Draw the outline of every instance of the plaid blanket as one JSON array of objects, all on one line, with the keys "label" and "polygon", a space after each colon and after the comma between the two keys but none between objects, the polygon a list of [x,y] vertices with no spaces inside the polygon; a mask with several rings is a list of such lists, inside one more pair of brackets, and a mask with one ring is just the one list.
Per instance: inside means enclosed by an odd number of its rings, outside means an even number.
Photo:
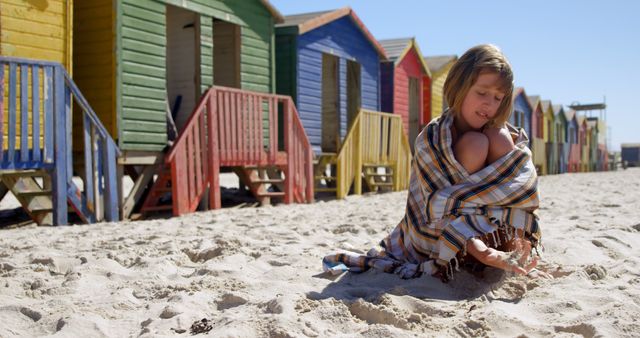
[{"label": "plaid blanket", "polygon": [[508,126],[516,145],[514,150],[476,173],[470,174],[455,160],[452,148],[451,126],[453,122],[453,115],[448,110],[439,118],[432,120],[422,131],[415,141],[415,156],[413,161],[405,215],[391,233],[380,242],[381,252],[373,249],[365,255],[342,253],[326,256],[323,260],[323,269],[333,272],[348,270],[354,272],[361,272],[373,268],[400,275],[404,278],[417,277],[425,273],[438,276],[444,281],[449,280],[466,254],[466,242],[471,238],[480,238],[488,245],[496,248],[505,242],[523,234],[537,248],[541,234],[535,212],[538,206],[537,176],[528,145],[528,138],[523,130]]}]

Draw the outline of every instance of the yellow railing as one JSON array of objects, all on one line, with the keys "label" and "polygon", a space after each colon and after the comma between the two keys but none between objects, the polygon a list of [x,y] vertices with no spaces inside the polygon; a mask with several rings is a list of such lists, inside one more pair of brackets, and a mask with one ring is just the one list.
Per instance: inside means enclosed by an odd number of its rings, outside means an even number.
[{"label": "yellow railing", "polygon": [[411,152],[407,137],[402,126],[402,121],[399,115],[364,110],[360,110],[345,139],[337,156],[337,198],[343,198],[347,195],[352,184],[354,184],[354,194],[362,194],[362,180],[355,178],[360,178],[364,166],[387,166],[393,169],[393,190],[397,191],[407,189],[410,175]]}]

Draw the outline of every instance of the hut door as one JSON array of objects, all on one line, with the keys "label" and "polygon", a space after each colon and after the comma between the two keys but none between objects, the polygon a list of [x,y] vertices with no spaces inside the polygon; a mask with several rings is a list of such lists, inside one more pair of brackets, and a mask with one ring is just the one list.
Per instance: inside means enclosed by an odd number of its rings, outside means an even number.
[{"label": "hut door", "polygon": [[340,116],[338,110],[339,95],[338,86],[338,58],[332,55],[326,54],[322,54],[322,120],[321,133],[322,137],[321,144],[321,148],[323,152],[337,152],[340,145]]},{"label": "hut door", "polygon": [[235,88],[241,88],[240,67],[240,27],[234,24],[216,19],[213,20],[213,63],[214,85]]},{"label": "hut door", "polygon": [[409,80],[409,127],[408,125],[409,131],[408,135],[411,148],[413,152],[414,141],[418,134],[420,125],[419,116],[420,118],[420,88],[419,83],[417,78],[410,77]]},{"label": "hut door", "polygon": [[361,71],[360,64],[354,61],[347,60],[347,114],[348,130],[349,130],[359,111],[361,106]]},{"label": "hut door", "polygon": [[167,4],[166,17],[166,56],[167,88],[169,104],[173,118],[179,131],[183,128],[196,105],[196,101],[198,97],[198,85],[197,81],[199,53],[199,35],[196,29],[199,25],[197,13]]}]

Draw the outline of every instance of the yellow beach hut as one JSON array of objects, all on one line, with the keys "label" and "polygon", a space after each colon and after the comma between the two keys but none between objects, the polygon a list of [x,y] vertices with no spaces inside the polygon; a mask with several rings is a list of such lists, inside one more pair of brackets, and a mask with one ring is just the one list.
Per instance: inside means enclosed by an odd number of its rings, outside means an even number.
[{"label": "yellow beach hut", "polygon": [[73,0],[65,0],[33,1],[15,0],[1,0],[0,5],[0,55],[58,62],[62,64],[67,70],[71,70],[72,56],[72,10]]},{"label": "yellow beach hut", "polygon": [[532,108],[531,123],[531,135],[529,135],[531,142],[531,148],[533,156],[533,160],[534,164],[537,169],[539,174],[545,174],[547,171],[545,157],[546,159],[546,148],[544,136],[544,120],[543,116],[544,114],[542,106],[542,101],[538,95],[527,96]]},{"label": "yellow beach hut", "polygon": [[432,75],[431,90],[431,119],[435,118],[441,115],[443,111],[447,108],[443,93],[443,87],[449,71],[457,59],[457,55],[447,55],[443,56],[435,56],[425,57],[425,61]]},{"label": "yellow beach hut", "polygon": [[[115,165],[118,148],[71,77],[73,58],[73,0],[28,1],[22,0],[1,0],[0,5],[0,127],[0,200],[10,191],[16,198],[28,215],[39,225],[60,225],[68,223],[68,212],[75,212],[82,222],[91,223],[104,220],[115,221],[119,218],[117,198],[116,169]],[[72,140],[72,130],[82,136],[77,140]],[[72,129],[72,121],[78,121],[77,127]],[[82,180],[80,185],[77,178]]]},{"label": "yellow beach hut", "polygon": [[543,122],[544,126],[543,131],[543,136],[545,144],[545,154],[546,170],[543,174],[557,174],[557,153],[555,125],[555,118],[552,104],[550,100],[541,100],[541,108],[543,112]]}]

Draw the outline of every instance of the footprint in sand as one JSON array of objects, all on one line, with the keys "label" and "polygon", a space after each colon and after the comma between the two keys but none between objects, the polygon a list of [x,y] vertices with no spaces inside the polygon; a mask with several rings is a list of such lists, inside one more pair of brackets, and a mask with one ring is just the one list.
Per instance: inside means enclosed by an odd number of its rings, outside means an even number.
[{"label": "footprint in sand", "polygon": [[556,333],[571,333],[581,335],[585,338],[594,338],[597,334],[597,330],[593,325],[585,323],[569,326],[555,326],[554,329]]},{"label": "footprint in sand", "polygon": [[224,310],[232,308],[246,304],[248,300],[242,296],[230,293],[224,293],[220,299],[216,301],[218,311],[219,310]]},{"label": "footprint in sand", "polygon": [[602,266],[595,264],[591,264],[593,265],[589,265],[583,270],[586,272],[590,279],[595,281],[604,279],[607,275],[607,273],[606,269]]},{"label": "footprint in sand", "polygon": [[196,263],[199,262],[205,262],[209,260],[222,255],[225,250],[221,247],[214,247],[201,250],[195,250],[186,248],[181,251],[186,254],[192,262]]},{"label": "footprint in sand", "polygon": [[471,319],[457,325],[453,329],[459,336],[466,337],[483,337],[490,336],[491,330],[486,321],[486,320],[482,319]]},{"label": "footprint in sand", "polygon": [[332,230],[332,233],[336,234],[340,234],[348,232],[354,234],[355,234],[359,233],[359,229],[357,229],[355,225],[351,224],[343,224],[341,225],[340,225],[336,228]]},{"label": "footprint in sand", "polygon": [[376,324],[391,325],[403,329],[410,329],[413,325],[406,319],[403,317],[407,317],[406,314],[390,309],[385,306],[379,306],[366,302],[361,299],[359,299],[349,305],[349,310],[353,316],[367,322],[369,324]]},{"label": "footprint in sand", "polygon": [[39,312],[26,307],[21,307],[20,309],[20,313],[30,318],[35,322],[39,321],[42,317],[42,314]]},{"label": "footprint in sand", "polygon": [[529,288],[528,284],[522,280],[510,280],[512,281],[507,281],[501,285],[496,289],[492,290],[490,294],[494,300],[500,300],[506,302],[517,303],[521,300],[528,290]]}]

